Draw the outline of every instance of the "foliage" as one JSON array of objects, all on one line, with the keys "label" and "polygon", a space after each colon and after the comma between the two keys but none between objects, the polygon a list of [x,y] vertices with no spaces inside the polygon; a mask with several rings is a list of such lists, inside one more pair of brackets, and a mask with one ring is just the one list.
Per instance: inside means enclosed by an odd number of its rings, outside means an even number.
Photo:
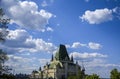
[{"label": "foliage", "polygon": [[[6,38],[8,34],[7,27],[8,29],[7,24],[9,23],[10,19],[4,19],[3,17],[5,13],[4,13],[2,8],[0,8],[0,42],[3,41],[1,42],[5,41]],[[1,48],[0,51],[0,75],[7,76],[4,74],[8,74],[10,70],[13,70],[7,66],[4,65],[4,62],[8,60],[7,52],[6,54]]]},{"label": "foliage", "polygon": [[120,79],[120,73],[117,69],[113,69],[110,73],[110,78],[113,79]]},{"label": "foliage", "polygon": [[1,48],[0,51],[0,63],[4,63],[7,59],[8,60],[7,54],[3,51],[2,50]]},{"label": "foliage", "polygon": [[0,79],[15,79],[15,76],[12,74],[2,74],[4,75],[0,75]]},{"label": "foliage", "polygon": [[3,17],[5,13],[4,13],[2,8],[0,8],[0,41],[5,41],[6,36],[8,35],[9,31],[7,31],[8,26],[6,25],[9,23],[10,19],[4,19]]},{"label": "foliage", "polygon": [[7,54],[3,51],[2,50],[1,48],[0,50],[0,74],[1,74],[5,71],[7,71],[8,67],[4,66],[4,62],[8,60],[8,58]]},{"label": "foliage", "polygon": [[83,72],[79,69],[77,77],[76,75],[68,76],[68,79],[84,79],[85,74],[83,74]]},{"label": "foliage", "polygon": [[1,18],[4,14],[3,10],[4,9],[0,8],[0,16]]},{"label": "foliage", "polygon": [[68,79],[77,79],[77,76],[69,76]]},{"label": "foliage", "polygon": [[96,74],[91,74],[93,75],[89,75],[84,78],[86,79],[100,79],[98,75]]}]

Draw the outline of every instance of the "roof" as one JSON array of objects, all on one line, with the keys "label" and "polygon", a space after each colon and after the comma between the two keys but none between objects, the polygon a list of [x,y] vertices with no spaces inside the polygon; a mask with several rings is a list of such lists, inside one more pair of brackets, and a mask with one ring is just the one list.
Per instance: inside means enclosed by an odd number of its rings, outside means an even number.
[{"label": "roof", "polygon": [[56,52],[55,59],[60,61],[63,60],[68,60],[69,62],[70,59],[67,51],[65,45],[60,44],[59,50]]}]

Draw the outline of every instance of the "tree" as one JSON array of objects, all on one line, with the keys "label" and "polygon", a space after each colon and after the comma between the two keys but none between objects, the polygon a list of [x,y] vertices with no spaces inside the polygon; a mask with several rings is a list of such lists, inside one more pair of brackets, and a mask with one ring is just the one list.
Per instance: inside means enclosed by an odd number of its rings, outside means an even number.
[{"label": "tree", "polygon": [[113,69],[110,73],[110,78],[113,79],[120,79],[120,73],[117,69]]},{"label": "tree", "polygon": [[[10,19],[4,19],[3,17],[5,13],[4,13],[2,8],[0,8],[0,42],[3,41],[1,42],[5,41],[6,38],[8,34],[7,27],[8,29],[7,24],[9,23]],[[9,69],[10,70],[12,69],[10,68],[9,67],[4,65],[4,63],[7,59],[8,60],[7,52],[6,54],[1,48],[0,51],[0,75],[6,73],[8,73]]]},{"label": "tree", "polygon": [[100,79],[98,75],[96,74],[91,74],[93,75],[89,75],[84,78],[86,79]]},{"label": "tree", "polygon": [[10,19],[4,19],[3,17],[5,13],[4,13],[2,8],[0,8],[0,41],[5,41],[5,39],[9,32],[7,30],[8,26],[7,25],[10,21]]},{"label": "tree", "polygon": [[4,63],[7,59],[8,60],[7,54],[3,51],[2,50],[1,48],[0,51],[0,73],[1,75],[4,71],[5,69],[6,71],[6,66],[5,68]]},{"label": "tree", "polygon": [[68,76],[68,79],[85,79],[84,76],[85,78],[85,74],[83,70],[82,71],[80,67],[78,70],[78,74],[76,75],[72,75]]}]

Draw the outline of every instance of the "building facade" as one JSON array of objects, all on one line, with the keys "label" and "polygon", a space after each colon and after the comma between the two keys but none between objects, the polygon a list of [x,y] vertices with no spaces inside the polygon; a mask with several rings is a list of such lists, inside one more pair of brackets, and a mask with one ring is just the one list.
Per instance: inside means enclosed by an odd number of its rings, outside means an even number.
[{"label": "building facade", "polygon": [[84,71],[86,70],[82,69],[81,68],[80,64],[79,66],[77,62],[75,63],[74,64],[73,56],[69,57],[68,53],[66,49],[65,45],[60,45],[59,49],[56,53],[54,57],[53,56],[52,54],[51,60],[49,64],[48,63],[44,66],[42,70],[41,69],[37,72],[39,73],[33,74],[35,76],[36,74],[38,79],[39,78],[46,79],[44,78],[53,79],[68,79],[69,76],[78,76],[80,71],[81,72],[82,72],[84,76]]}]

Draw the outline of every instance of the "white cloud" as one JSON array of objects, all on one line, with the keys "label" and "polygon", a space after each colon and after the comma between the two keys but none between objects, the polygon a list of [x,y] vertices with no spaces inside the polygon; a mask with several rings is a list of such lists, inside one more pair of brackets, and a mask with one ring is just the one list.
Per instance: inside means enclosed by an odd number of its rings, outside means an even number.
[{"label": "white cloud", "polygon": [[[85,67],[86,69],[86,73],[91,74],[95,73],[99,75],[101,76],[99,77],[105,78],[103,77],[109,78],[110,77],[110,73],[112,69],[116,68],[120,69],[120,64],[111,64],[107,63],[107,61],[103,59],[93,59],[93,60],[88,62],[84,62]],[[98,70],[100,71],[97,71]],[[103,73],[103,71],[104,71],[104,72]]]},{"label": "white cloud", "polygon": [[86,46],[86,44],[83,44],[79,42],[74,42],[72,46],[72,48],[77,48],[82,46]]},{"label": "white cloud", "polygon": [[70,48],[70,45],[68,44],[64,45],[67,47],[65,48]]},{"label": "white cloud", "polygon": [[84,53],[74,52],[70,54],[71,57],[71,55],[75,58],[83,58],[81,59],[88,58],[95,58],[99,57],[102,58],[100,57],[106,58],[108,56],[103,54],[97,53]]},{"label": "white cloud", "polygon": [[[42,51],[50,53],[54,53],[53,52],[56,48],[57,47],[52,44],[54,43],[45,42],[44,40],[40,39],[35,39],[31,38],[26,41],[28,43],[32,43],[36,45],[34,49],[33,47],[30,51],[31,52],[37,52]],[[24,49],[23,51],[25,51]],[[28,50],[29,50],[29,49],[28,48]]]},{"label": "white cloud", "polygon": [[120,64],[106,64],[104,65],[101,66],[108,67],[120,67]]},{"label": "white cloud", "polygon": [[114,7],[116,8],[113,8],[112,12],[113,10],[113,12],[120,21],[120,7]]},{"label": "white cloud", "polygon": [[38,59],[41,65],[42,66],[43,66],[50,62],[50,59]]},{"label": "white cloud", "polygon": [[[88,61],[87,59],[81,60],[82,59],[78,60],[78,63],[82,66],[81,64],[83,63],[84,66],[86,71],[85,72],[85,73],[90,75],[91,74],[95,73],[99,75],[101,76],[99,77],[105,78],[109,78],[110,76],[110,72],[113,68],[117,68],[120,69],[120,64],[116,64],[110,63],[112,64],[107,63],[107,60],[103,58],[97,58],[99,57],[95,58],[94,58]],[[104,72],[103,73],[103,71],[104,71]]]},{"label": "white cloud", "polygon": [[86,21],[91,24],[99,24],[104,22],[109,21],[113,19],[112,10],[107,8],[103,8],[105,9],[97,9],[94,11],[92,11],[88,10],[84,12],[86,13],[81,16],[80,15],[80,19],[82,19],[82,21]]},{"label": "white cloud", "polygon": [[28,73],[26,74],[32,74],[30,73],[34,70],[38,70],[40,66],[42,67],[48,62],[50,62],[50,59],[44,59],[46,58],[42,59],[43,58],[40,59],[36,57],[32,56],[32,55],[31,53],[30,57],[24,57],[16,55],[8,55],[9,59],[6,63],[5,61],[5,65],[9,66],[10,67],[15,70],[15,73],[26,73],[24,74]]},{"label": "white cloud", "polygon": [[102,46],[98,43],[89,42],[88,45],[89,48],[94,49],[100,49]]},{"label": "white cloud", "polygon": [[31,57],[32,58],[27,58],[19,56],[13,55],[8,55],[9,59],[6,63],[5,61],[5,65],[6,65],[12,68],[13,70],[14,68],[15,73],[22,73],[20,72],[25,73],[26,73],[30,74],[34,69],[38,69],[39,65],[39,63],[36,64],[34,63],[35,61],[38,62],[35,58]]},{"label": "white cloud", "polygon": [[48,20],[53,16],[51,13],[46,11],[42,9],[39,11],[38,6],[35,2],[29,1],[18,1],[18,2],[15,0],[8,0],[10,1],[6,0],[2,0],[1,2],[2,4],[1,6],[6,9],[6,15],[11,18],[13,23],[15,23],[24,28],[34,29],[36,30],[43,31],[45,30],[45,26],[48,24]]},{"label": "white cloud", "polygon": [[73,48],[86,47],[92,49],[100,49],[102,47],[101,44],[93,42],[89,42],[88,44],[84,44],[79,42],[74,42],[71,47],[69,44],[69,47]]},{"label": "white cloud", "polygon": [[33,60],[31,59],[25,58],[18,56],[12,55],[8,55],[9,59],[10,62],[11,60],[15,62],[31,62]]},{"label": "white cloud", "polygon": [[26,52],[24,51],[29,52],[41,52],[39,51],[44,52],[53,53],[53,52],[56,48],[56,47],[53,43],[47,42],[42,39],[38,38],[34,38],[30,35],[29,34],[26,30],[18,29],[16,30],[10,30],[9,36],[12,36],[9,38],[7,38],[5,43],[0,45],[0,47],[4,49],[9,52],[13,53],[14,51],[14,53],[17,52]]},{"label": "white cloud", "polygon": [[53,32],[54,31],[51,27],[47,27],[47,29],[45,30]]}]

